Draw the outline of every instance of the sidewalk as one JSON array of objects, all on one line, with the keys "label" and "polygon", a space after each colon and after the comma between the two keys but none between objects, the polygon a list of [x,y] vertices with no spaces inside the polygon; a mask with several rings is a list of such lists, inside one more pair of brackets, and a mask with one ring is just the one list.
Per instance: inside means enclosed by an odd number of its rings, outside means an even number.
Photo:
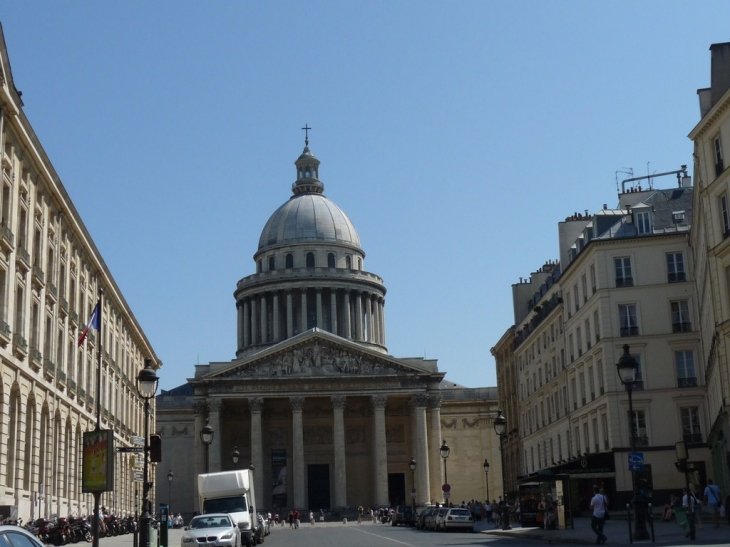
[{"label": "sidewalk", "polygon": [[[596,545],[596,536],[590,527],[591,520],[588,516],[574,519],[574,529],[558,530],[546,530],[539,528],[522,528],[512,523],[513,529],[506,531],[499,529],[494,529],[493,525],[480,522],[476,524],[475,530],[494,537],[507,537],[525,540],[539,540],[558,543],[589,545]],[[703,522],[704,528],[696,530],[696,540],[691,542],[676,522],[654,521],[654,529],[655,543],[669,545],[708,544],[730,544],[730,527],[726,521],[721,522],[720,527],[716,529],[711,522]],[[604,533],[608,538],[606,545],[629,544],[629,525],[627,519],[615,517],[605,523]],[[651,539],[645,541],[633,542],[640,544],[651,544]],[[647,524],[647,530],[651,535],[651,529]]]}]

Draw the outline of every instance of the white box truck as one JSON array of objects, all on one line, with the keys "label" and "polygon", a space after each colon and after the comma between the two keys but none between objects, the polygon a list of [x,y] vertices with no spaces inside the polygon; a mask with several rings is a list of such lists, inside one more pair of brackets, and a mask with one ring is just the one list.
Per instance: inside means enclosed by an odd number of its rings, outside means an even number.
[{"label": "white box truck", "polygon": [[255,503],[255,497],[252,470],[241,470],[202,474],[198,476],[199,507],[202,514],[215,513],[229,513],[236,522],[241,532],[241,539],[243,544],[249,547],[258,544],[255,532],[258,525],[258,518]]}]

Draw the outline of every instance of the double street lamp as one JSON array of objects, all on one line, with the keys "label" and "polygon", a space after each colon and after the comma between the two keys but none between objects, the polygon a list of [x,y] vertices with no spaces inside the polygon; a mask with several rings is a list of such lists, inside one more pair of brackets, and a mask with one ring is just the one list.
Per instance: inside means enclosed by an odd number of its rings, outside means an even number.
[{"label": "double street lamp", "polygon": [[168,513],[171,513],[170,509],[171,503],[171,487],[174,476],[174,475],[171,469],[167,474],[168,484]]},{"label": "double street lamp", "polygon": [[448,484],[447,465],[446,461],[448,458],[450,453],[450,449],[445,440],[444,440],[440,449],[440,454],[444,462],[444,484],[442,489],[444,496],[444,500],[447,500],[450,496],[450,485]]},{"label": "double street lamp", "polygon": [[144,547],[150,547],[150,521],[151,517],[150,510],[149,494],[150,486],[148,470],[148,464],[150,447],[149,438],[149,425],[150,401],[155,395],[159,380],[153,367],[151,359],[145,358],[145,367],[139,372],[136,383],[137,390],[140,396],[144,401],[144,451],[143,484],[142,514],[140,520],[140,544]]},{"label": "double street lamp", "polygon": [[414,511],[414,515],[415,517],[416,497],[416,490],[414,478],[414,474],[416,467],[416,461],[413,456],[412,457],[409,463],[409,467],[411,471],[412,481],[411,480],[412,486],[412,503]]},{"label": "double street lamp", "polygon": [[[630,353],[628,343],[623,346],[624,352],[616,365],[620,380],[628,393],[629,411],[629,421],[630,447],[632,454],[636,452],[636,436],[635,417],[633,409],[632,392],[637,381],[638,375],[639,364],[636,360]],[[637,474],[633,466],[631,467],[632,481],[634,513],[634,539],[641,540],[649,539],[649,534],[646,529],[646,502],[641,495],[637,479]]]},{"label": "double street lamp", "polygon": [[489,485],[488,474],[490,466],[490,465],[487,459],[485,458],[483,466],[485,472],[486,482],[486,499],[488,504],[489,502],[490,497],[489,494]]},{"label": "double street lamp", "polygon": [[[502,502],[503,503],[499,510],[501,514],[502,530],[510,530],[511,526],[509,520],[509,506],[507,502],[506,489],[507,484],[506,480],[504,460],[504,441],[506,440],[507,430],[507,420],[503,415],[502,410],[498,410],[498,414],[493,423],[496,434],[500,437],[500,455],[502,470],[503,493]],[[488,464],[485,460],[485,469],[487,468]]]}]

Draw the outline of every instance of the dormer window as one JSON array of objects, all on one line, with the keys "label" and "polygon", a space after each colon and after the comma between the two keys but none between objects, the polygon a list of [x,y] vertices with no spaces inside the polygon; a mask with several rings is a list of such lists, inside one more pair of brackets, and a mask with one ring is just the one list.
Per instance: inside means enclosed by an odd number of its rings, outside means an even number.
[{"label": "dormer window", "polygon": [[652,233],[651,219],[651,215],[650,211],[634,211],[634,218],[637,229],[638,234],[643,235]]}]

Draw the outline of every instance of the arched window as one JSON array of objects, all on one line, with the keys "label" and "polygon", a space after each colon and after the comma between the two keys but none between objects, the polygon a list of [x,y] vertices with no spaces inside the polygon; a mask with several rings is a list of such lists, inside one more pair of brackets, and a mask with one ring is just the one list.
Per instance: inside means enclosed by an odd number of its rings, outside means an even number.
[{"label": "arched window", "polygon": [[334,253],[329,253],[328,256],[328,268],[334,268],[336,267],[335,262],[335,257]]},{"label": "arched window", "polygon": [[305,177],[309,178],[311,175],[310,171],[308,169],[305,173]]},{"label": "arched window", "polygon": [[286,257],[286,262],[285,267],[288,269],[293,268],[293,255],[291,254],[287,254]]},{"label": "arched window", "polygon": [[315,256],[313,252],[308,252],[306,256],[306,267],[310,268],[315,266]]},{"label": "arched window", "polygon": [[352,259],[350,255],[347,255],[346,258],[346,268],[348,269],[352,269]]},{"label": "arched window", "polygon": [[359,257],[357,260],[357,268],[358,270],[362,270],[362,261]]},{"label": "arched window", "polygon": [[271,271],[275,270],[275,258],[274,256],[270,256],[268,260],[268,267],[269,271]]},{"label": "arched window", "polygon": [[262,262],[263,261],[259,260],[257,262],[257,273],[260,273],[262,270]]}]

